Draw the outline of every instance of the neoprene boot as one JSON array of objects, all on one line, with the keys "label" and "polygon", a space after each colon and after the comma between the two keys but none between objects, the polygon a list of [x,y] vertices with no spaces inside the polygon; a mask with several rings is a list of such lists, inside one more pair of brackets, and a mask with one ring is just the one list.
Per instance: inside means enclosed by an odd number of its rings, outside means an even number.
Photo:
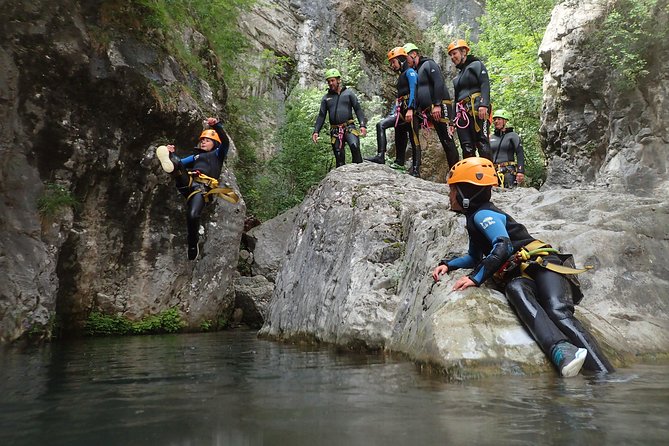
[{"label": "neoprene boot", "polygon": [[568,342],[564,341],[553,346],[551,353],[551,359],[560,372],[562,377],[573,377],[578,374],[586,359],[587,355],[587,350],[583,348],[579,348]]},{"label": "neoprene boot", "polygon": [[384,152],[380,152],[375,155],[376,156],[370,157],[366,157],[365,160],[368,161],[375,163],[381,164],[385,164],[385,157]]},{"label": "neoprene boot", "polygon": [[156,156],[160,162],[163,170],[167,173],[172,173],[174,170],[174,164],[171,160],[171,154],[167,148],[167,146],[162,145],[156,148]]}]

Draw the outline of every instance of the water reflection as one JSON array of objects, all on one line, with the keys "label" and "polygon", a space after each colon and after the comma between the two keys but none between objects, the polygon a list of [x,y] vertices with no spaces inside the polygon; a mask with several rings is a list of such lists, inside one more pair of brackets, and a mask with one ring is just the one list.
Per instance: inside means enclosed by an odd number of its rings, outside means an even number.
[{"label": "water reflection", "polygon": [[208,445],[475,444],[651,444],[665,442],[669,435],[667,416],[669,405],[669,365],[641,365],[605,378],[587,377],[564,380],[549,374],[527,377],[508,377],[453,383],[419,374],[413,364],[374,354],[342,354],[331,350],[300,347],[258,340],[252,332],[229,332],[212,334],[96,339],[57,344],[26,351],[5,350],[0,355],[0,396],[0,445]]}]

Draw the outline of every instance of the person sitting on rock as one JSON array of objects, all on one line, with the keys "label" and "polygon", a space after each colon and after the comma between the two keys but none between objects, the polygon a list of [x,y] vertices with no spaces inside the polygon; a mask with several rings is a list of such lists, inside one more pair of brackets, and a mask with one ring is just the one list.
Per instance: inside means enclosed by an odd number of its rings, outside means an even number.
[{"label": "person sitting on rock", "polygon": [[475,286],[479,286],[493,276],[503,287],[507,298],[526,328],[563,377],[571,377],[577,375],[582,367],[592,372],[605,373],[613,371],[613,367],[602,352],[595,339],[574,316],[574,306],[583,297],[575,274],[585,271],[573,268],[573,256],[559,253],[549,245],[533,238],[523,226],[490,202],[492,186],[499,184],[493,163],[486,158],[469,157],[455,164],[449,172],[447,182],[450,189],[450,200],[451,210],[466,215],[466,229],[469,236],[469,249],[466,255],[449,259],[443,259],[433,271],[433,279],[438,282],[441,275],[462,268],[474,268],[471,273],[456,280],[453,290],[460,291]]},{"label": "person sitting on rock", "polygon": [[209,117],[206,121],[210,128],[206,129],[200,134],[198,144],[195,149],[195,153],[184,158],[179,158],[175,153],[175,145],[161,145],[156,150],[156,155],[161,164],[163,170],[171,175],[174,179],[178,190],[187,200],[186,212],[187,222],[188,260],[195,260],[199,253],[198,242],[199,238],[200,216],[211,195],[216,194],[232,202],[236,202],[237,198],[236,194],[229,188],[218,188],[218,180],[229,149],[230,141],[220,121],[216,118]]}]

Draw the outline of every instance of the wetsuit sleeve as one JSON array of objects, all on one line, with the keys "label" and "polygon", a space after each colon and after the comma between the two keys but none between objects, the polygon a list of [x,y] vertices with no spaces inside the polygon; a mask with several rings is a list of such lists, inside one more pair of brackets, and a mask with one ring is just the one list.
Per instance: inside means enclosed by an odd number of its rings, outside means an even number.
[{"label": "wetsuit sleeve", "polygon": [[477,260],[482,257],[480,253],[473,244],[470,239],[468,252],[466,255],[449,259],[445,259],[441,260],[439,264],[448,266],[448,270],[449,272],[465,268],[473,268],[477,264]]},{"label": "wetsuit sleeve", "polygon": [[513,253],[513,247],[506,228],[506,219],[505,215],[489,210],[480,210],[474,216],[474,222],[475,226],[492,244],[492,249],[476,266],[472,272],[468,277],[478,286],[479,286],[494,274]]},{"label": "wetsuit sleeve", "polygon": [[187,166],[192,165],[195,160],[195,156],[194,155],[190,155],[186,157],[181,159],[181,163],[185,166]]},{"label": "wetsuit sleeve", "polygon": [[480,67],[478,72],[478,76],[482,101],[481,104],[490,108],[491,103],[490,98],[490,84],[489,77],[487,69],[483,63],[479,62]]},{"label": "wetsuit sleeve", "polygon": [[315,123],[313,133],[319,133],[322,128],[325,121],[325,119],[327,111],[327,103],[325,95],[322,99],[319,111],[318,116]]},{"label": "wetsuit sleeve", "polygon": [[358,120],[360,127],[367,127],[367,121],[356,95],[355,94],[351,94],[351,103],[353,110],[354,110]]},{"label": "wetsuit sleeve", "polygon": [[418,77],[417,72],[412,68],[408,68],[405,72],[406,77],[408,81],[409,87],[409,98],[407,102],[408,105],[407,108],[412,110],[416,108],[415,96]]},{"label": "wetsuit sleeve", "polygon": [[514,132],[513,134],[514,138],[512,140],[515,148],[515,152],[517,165],[517,172],[525,174],[524,163],[524,150],[522,146],[522,142],[519,135]]},{"label": "wetsuit sleeve", "polygon": [[430,61],[429,70],[429,74],[431,83],[433,87],[433,98],[432,96],[433,105],[440,105],[445,98],[443,97],[445,88],[444,80],[442,74],[441,70],[438,65],[434,61]]},{"label": "wetsuit sleeve", "polygon": [[221,143],[217,149],[216,153],[220,160],[224,161],[226,158],[228,153],[230,142],[229,138],[227,134],[223,129],[223,125],[219,120],[213,127],[217,134],[221,140]]}]

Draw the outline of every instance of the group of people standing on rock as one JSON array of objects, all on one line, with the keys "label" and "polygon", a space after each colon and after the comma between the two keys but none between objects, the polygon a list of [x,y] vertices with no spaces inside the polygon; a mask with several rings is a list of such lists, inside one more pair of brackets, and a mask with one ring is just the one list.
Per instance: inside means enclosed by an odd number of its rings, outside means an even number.
[{"label": "group of people standing on rock", "polygon": [[[395,134],[396,157],[391,167],[404,168],[407,144],[411,142],[412,162],[409,174],[419,177],[422,157],[419,135],[421,131],[435,130],[445,153],[450,168],[460,160],[454,139],[456,132],[464,158],[478,155],[494,161],[503,187],[512,187],[524,180],[524,156],[520,136],[507,126],[510,114],[503,110],[491,113],[495,126],[494,134],[490,134],[491,103],[489,78],[484,63],[469,53],[471,49],[463,39],[456,39],[448,45],[448,53],[459,72],[453,81],[454,89],[454,101],[450,96],[440,66],[432,59],[423,55],[415,44],[410,43],[390,49],[387,56],[391,69],[397,73],[395,102],[389,114],[376,124],[377,138],[377,154],[365,160],[381,164],[386,163],[387,141],[386,130],[394,126]],[[337,168],[345,163],[344,143],[348,143],[354,164],[362,162],[359,134],[365,135],[368,124],[355,94],[343,84],[338,70],[328,69],[325,76],[329,89],[323,97],[312,135],[312,141],[317,142],[327,114],[331,130],[331,141]],[[358,133],[353,116],[354,110],[361,128]]]}]

